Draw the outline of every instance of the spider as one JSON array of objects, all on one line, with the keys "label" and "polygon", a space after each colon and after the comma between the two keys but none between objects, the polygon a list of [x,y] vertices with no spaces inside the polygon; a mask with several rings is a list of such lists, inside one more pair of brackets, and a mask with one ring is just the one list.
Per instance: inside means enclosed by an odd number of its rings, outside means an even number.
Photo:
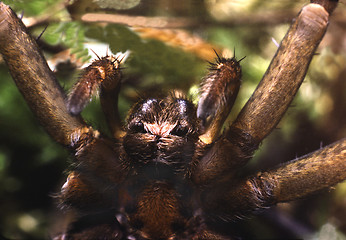
[{"label": "spider", "polygon": [[[294,200],[336,184],[346,179],[345,152],[345,140],[341,140],[306,156],[251,176],[239,177],[238,172],[250,160],[262,141],[275,127],[287,109],[305,76],[309,63],[326,29],[329,15],[336,6],[335,1],[320,1],[321,5],[314,3],[303,8],[283,40],[267,72],[256,90],[233,123],[222,132],[222,126],[230,112],[240,86],[241,72],[240,59],[222,57],[216,54],[216,61],[211,63],[208,75],[202,81],[200,99],[197,107],[183,95],[175,92],[166,95],[160,94],[139,100],[130,110],[124,128],[121,123],[118,111],[118,97],[122,73],[121,60],[112,56],[100,57],[84,70],[80,79],[67,97],[49,69],[35,42],[26,32],[22,23],[6,5],[1,4],[0,31],[0,49],[16,83],[32,110],[53,139],[70,149],[75,157],[72,169],[58,197],[62,208],[67,212],[67,226],[54,239],[231,239],[214,225],[213,219],[232,220],[279,203]],[[87,125],[79,114],[99,88],[101,105],[113,137],[108,137]],[[18,66],[18,59],[32,63],[35,68],[25,64]]]}]

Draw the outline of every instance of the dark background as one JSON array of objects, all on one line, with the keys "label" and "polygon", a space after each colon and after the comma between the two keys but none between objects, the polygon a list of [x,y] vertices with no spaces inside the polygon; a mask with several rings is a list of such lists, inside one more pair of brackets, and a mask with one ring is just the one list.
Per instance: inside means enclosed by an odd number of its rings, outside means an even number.
[{"label": "dark background", "polygon": [[[208,64],[215,56],[212,49],[222,50],[231,57],[235,48],[237,58],[247,57],[242,61],[243,73],[243,85],[235,106],[230,117],[231,122],[253,91],[267,67],[277,48],[272,39],[280,42],[288,28],[288,24],[307,1],[274,0],[256,1],[215,1],[185,0],[173,1],[163,0],[121,1],[128,4],[119,9],[121,5],[115,1],[104,10],[91,1],[75,1],[74,5],[66,7],[65,1],[55,1],[26,0],[28,1],[6,1],[23,19],[33,36],[38,37],[45,27],[48,27],[38,42],[55,71],[64,88],[68,89],[78,77],[77,69],[93,55],[88,53],[89,48],[95,50],[100,43],[108,44],[112,52],[131,50],[125,65],[125,77],[120,98],[120,108],[123,118],[139,91],[150,92],[153,88],[180,89],[194,98],[200,80],[206,72]],[[39,125],[16,88],[2,59],[0,66],[0,232],[3,237],[14,239],[35,239],[48,238],[54,224],[59,218],[52,196],[58,192],[66,177],[65,170],[71,160],[70,153],[52,141]],[[346,132],[346,56],[345,5],[342,1],[331,19],[330,27],[315,56],[308,74],[292,105],[277,128],[263,143],[249,167],[249,171],[268,168],[311,152],[344,137]],[[317,236],[321,238],[346,237],[346,184],[338,184],[332,191],[326,191],[292,203],[281,204],[259,215],[233,223],[234,235],[249,238],[273,239],[282,238],[309,238]],[[121,24],[106,24],[92,23],[83,17],[87,13],[109,14],[147,17],[139,21],[131,17]],[[96,99],[82,114],[97,129],[107,131]],[[158,28],[149,18],[154,16],[169,20],[168,29]],[[123,23],[133,26],[139,24],[147,29],[127,28]],[[104,48],[96,53],[102,57],[107,52]],[[85,46],[86,42],[93,42],[93,47]],[[171,27],[178,27],[179,31]]]}]

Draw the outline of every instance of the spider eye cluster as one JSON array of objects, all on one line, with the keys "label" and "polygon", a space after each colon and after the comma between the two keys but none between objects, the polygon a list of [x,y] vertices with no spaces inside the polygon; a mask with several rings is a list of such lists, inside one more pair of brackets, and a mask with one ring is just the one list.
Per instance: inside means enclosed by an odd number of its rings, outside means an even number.
[{"label": "spider eye cluster", "polygon": [[189,101],[185,99],[179,99],[166,98],[162,99],[146,99],[136,104],[132,109],[128,118],[127,130],[131,133],[148,133],[156,135],[160,133],[163,134],[168,134],[183,137],[192,132],[196,132],[197,120],[195,106]]},{"label": "spider eye cluster", "polygon": [[147,130],[146,130],[144,125],[142,121],[135,121],[131,123],[130,123],[128,128],[129,128],[130,131],[134,133],[147,133]]},{"label": "spider eye cluster", "polygon": [[179,124],[179,125],[176,126],[171,132],[172,135],[181,136],[181,137],[187,135],[189,131],[189,129],[188,128],[183,126]]},{"label": "spider eye cluster", "polygon": [[193,156],[195,145],[198,140],[198,132],[199,121],[196,115],[196,107],[189,101],[183,98],[177,98],[171,96],[163,98],[152,98],[140,101],[131,109],[127,121],[127,132],[123,139],[123,147],[130,159],[130,162],[138,166],[143,166],[154,162],[156,167],[158,163],[171,167],[175,171],[180,171],[185,168],[186,164],[190,162]]}]

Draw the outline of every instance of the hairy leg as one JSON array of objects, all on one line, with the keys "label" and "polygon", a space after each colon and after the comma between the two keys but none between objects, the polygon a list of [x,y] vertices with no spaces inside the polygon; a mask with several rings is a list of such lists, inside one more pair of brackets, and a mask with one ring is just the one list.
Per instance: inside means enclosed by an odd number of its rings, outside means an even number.
[{"label": "hairy leg", "polygon": [[346,138],[314,152],[295,160],[286,163],[274,169],[262,172],[239,182],[225,184],[218,187],[207,190],[202,194],[202,201],[205,210],[209,213],[224,216],[241,216],[259,209],[271,206],[277,203],[290,201],[304,197],[310,194],[330,187],[346,179]]},{"label": "hairy leg", "polygon": [[327,28],[329,14],[320,4],[310,4],[304,7],[292,24],[286,35],[282,41],[278,50],[257,88],[234,122],[221,138],[216,141],[213,146],[202,160],[198,164],[192,176],[194,183],[205,185],[215,181],[223,174],[231,175],[231,173],[248,162],[261,142],[277,125],[286,111],[303,81],[311,60],[317,47],[322,39]]},{"label": "hairy leg", "polygon": [[38,47],[35,40],[28,34],[26,29],[22,22],[10,8],[4,4],[0,2],[0,52],[3,56],[9,68],[11,74],[18,88],[21,92],[31,109],[41,124],[54,140],[65,146],[71,146],[72,142],[78,141],[77,137],[78,133],[89,131],[93,132],[84,122],[79,116],[74,116],[69,113],[66,106],[65,94],[47,64],[46,61]]}]

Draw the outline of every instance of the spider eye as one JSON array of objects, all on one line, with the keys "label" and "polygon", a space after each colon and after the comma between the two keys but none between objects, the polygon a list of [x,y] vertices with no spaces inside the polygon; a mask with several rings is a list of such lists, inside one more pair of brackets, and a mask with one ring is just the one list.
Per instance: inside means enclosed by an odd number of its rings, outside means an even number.
[{"label": "spider eye", "polygon": [[182,125],[177,125],[171,132],[172,135],[180,136],[183,137],[181,136],[186,136],[186,135],[189,131],[188,132],[188,127],[180,126]]},{"label": "spider eye", "polygon": [[147,132],[142,121],[138,121],[131,123],[129,126],[129,130],[136,133],[147,133]]}]

